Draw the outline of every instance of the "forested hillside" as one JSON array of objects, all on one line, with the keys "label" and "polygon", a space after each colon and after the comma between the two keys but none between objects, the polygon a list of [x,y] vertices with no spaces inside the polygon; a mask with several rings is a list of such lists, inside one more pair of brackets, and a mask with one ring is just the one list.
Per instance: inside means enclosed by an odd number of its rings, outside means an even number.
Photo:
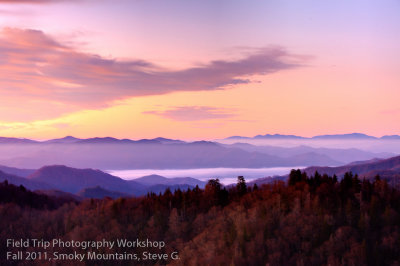
[{"label": "forested hillside", "polygon": [[[362,180],[356,175],[347,172],[341,181],[334,177],[316,173],[310,177],[298,170],[292,170],[287,183],[282,182],[258,187],[247,187],[243,178],[239,176],[237,185],[229,189],[223,188],[218,180],[210,180],[204,190],[197,188],[186,191],[166,191],[162,195],[149,194],[145,197],[95,200],[88,200],[78,203],[71,202],[53,210],[43,205],[33,206],[8,199],[0,202],[0,242],[4,244],[7,238],[20,239],[33,238],[74,240],[129,239],[145,239],[165,241],[166,245],[161,251],[157,248],[146,249],[152,252],[179,252],[180,260],[124,261],[84,261],[88,265],[128,265],[153,264],[194,265],[286,265],[397,265],[400,261],[400,191],[392,187],[378,177],[374,181]],[[127,250],[118,248],[113,250],[103,249],[103,253],[123,252]],[[129,250],[140,254],[145,250],[139,247]],[[6,265],[5,256],[1,256],[0,265]],[[12,250],[1,245],[1,253]],[[68,252],[81,250],[68,247]]]}]

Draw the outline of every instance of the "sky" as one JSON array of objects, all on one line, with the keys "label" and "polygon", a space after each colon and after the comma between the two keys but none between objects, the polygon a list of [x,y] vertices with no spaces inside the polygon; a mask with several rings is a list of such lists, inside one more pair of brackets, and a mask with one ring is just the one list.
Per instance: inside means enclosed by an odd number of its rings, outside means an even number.
[{"label": "sky", "polygon": [[266,1],[250,0],[69,0],[0,0],[0,136],[29,138],[41,140],[72,135],[78,137],[102,137],[106,136],[135,139],[161,137],[185,139],[216,139],[234,135],[251,136],[262,134],[292,134],[306,136],[359,132],[376,136],[400,134],[400,15],[400,0],[326,0],[272,0]]}]

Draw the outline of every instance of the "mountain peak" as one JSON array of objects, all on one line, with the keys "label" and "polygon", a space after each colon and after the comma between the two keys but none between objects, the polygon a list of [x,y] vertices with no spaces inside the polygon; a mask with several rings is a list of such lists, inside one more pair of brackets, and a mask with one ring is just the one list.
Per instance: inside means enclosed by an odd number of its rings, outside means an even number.
[{"label": "mountain peak", "polygon": [[361,133],[350,133],[346,134],[341,134],[323,135],[318,135],[311,138],[313,139],[378,139],[375,137],[371,136]]},{"label": "mountain peak", "polygon": [[73,137],[74,136],[64,136],[66,137],[56,139],[52,139],[44,142],[48,143],[73,143],[81,140],[81,139]]},{"label": "mountain peak", "polygon": [[257,135],[253,138],[258,139],[304,139],[304,137],[299,136],[295,135],[291,135],[275,134],[267,134],[263,135]]},{"label": "mountain peak", "polygon": [[382,136],[381,139],[388,140],[400,140],[400,136],[398,135],[384,135],[386,136]]}]

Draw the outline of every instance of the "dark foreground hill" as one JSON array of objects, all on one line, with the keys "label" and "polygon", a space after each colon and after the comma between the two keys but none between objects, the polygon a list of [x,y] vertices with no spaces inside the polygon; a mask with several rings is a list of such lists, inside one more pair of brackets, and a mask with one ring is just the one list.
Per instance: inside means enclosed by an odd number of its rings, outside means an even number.
[{"label": "dark foreground hill", "polygon": [[23,185],[17,186],[8,183],[8,181],[3,181],[5,182],[0,182],[0,204],[5,204],[10,203],[15,204],[21,207],[27,207],[37,209],[55,209],[65,204],[70,202],[77,203],[78,201],[73,198],[62,196],[50,196],[38,193],[35,193],[26,189]]},{"label": "dark foreground hill", "polygon": [[[82,259],[81,265],[289,265],[399,265],[400,259],[400,191],[391,187],[383,180],[363,181],[348,173],[341,181],[327,175],[308,176],[300,171],[292,171],[288,184],[282,182],[258,187],[247,187],[243,179],[237,185],[227,190],[216,180],[210,180],[204,190],[196,188],[186,191],[179,190],[173,193],[168,190],[162,195],[150,194],[142,198],[87,200],[77,205],[69,204],[51,211],[11,201],[0,203],[0,242],[6,243],[6,239],[25,239],[29,238],[70,240],[79,241],[128,239],[134,241],[163,241],[164,247],[144,246],[124,248],[118,247],[101,249],[91,248],[83,252],[80,247],[63,248],[57,246],[47,252],[73,253],[99,252],[99,259]],[[156,257],[152,260],[145,260],[144,252],[167,254],[167,258]],[[2,253],[27,250],[23,248],[7,248],[3,244],[0,248]],[[126,253],[136,254],[141,260],[123,258]],[[0,256],[0,265],[7,265],[6,256]],[[173,252],[180,257],[176,260],[170,259]],[[121,259],[113,259],[112,254],[121,254]],[[75,259],[70,264],[79,264]],[[47,264],[41,260],[36,264]],[[25,263],[21,260],[14,263]]]}]

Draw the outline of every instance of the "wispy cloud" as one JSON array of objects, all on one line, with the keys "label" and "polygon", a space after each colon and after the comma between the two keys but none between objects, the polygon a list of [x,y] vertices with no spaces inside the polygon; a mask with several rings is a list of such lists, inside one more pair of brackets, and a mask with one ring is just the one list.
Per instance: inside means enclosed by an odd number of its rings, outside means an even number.
[{"label": "wispy cloud", "polygon": [[[80,52],[69,46],[61,43],[41,31],[6,28],[0,32],[0,92],[1,104],[16,104],[12,99],[29,100],[29,105],[35,109],[40,109],[44,103],[52,107],[51,112],[45,112],[49,117],[68,111],[75,111],[80,109],[105,107],[114,101],[136,96],[157,95],[178,91],[223,90],[237,84],[249,83],[251,75],[268,74],[301,66],[304,61],[281,48],[262,48],[235,61],[223,60],[211,61],[210,63],[176,71],[160,68],[153,63],[143,60],[133,60],[123,61],[101,57],[97,55]],[[21,109],[17,112],[24,113],[18,117],[30,117],[35,115],[35,110]]]},{"label": "wispy cloud", "polygon": [[147,114],[151,114],[161,116],[170,119],[178,121],[194,121],[216,119],[221,119],[230,118],[236,116],[236,114],[224,108],[220,108],[205,106],[184,106],[180,107],[176,107],[168,110],[162,111],[147,111],[142,113]]}]

